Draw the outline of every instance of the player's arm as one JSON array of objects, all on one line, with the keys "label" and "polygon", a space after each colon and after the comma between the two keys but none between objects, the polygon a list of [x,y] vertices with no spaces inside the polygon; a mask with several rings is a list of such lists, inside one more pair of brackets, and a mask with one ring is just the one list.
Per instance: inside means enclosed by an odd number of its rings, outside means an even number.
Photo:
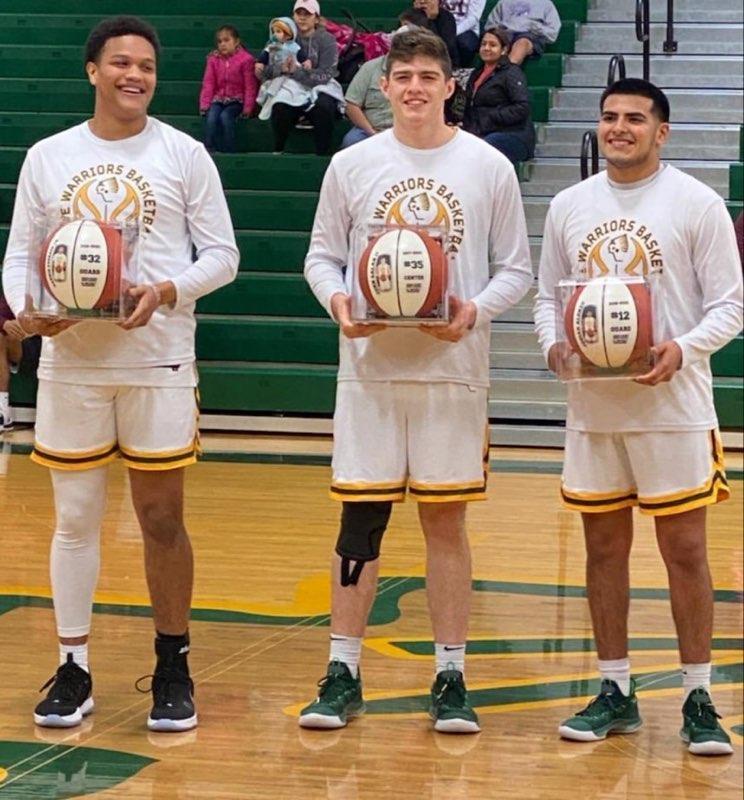
[{"label": "player's arm", "polygon": [[533,311],[536,331],[541,349],[550,369],[557,372],[559,356],[556,326],[557,311],[556,288],[560,280],[569,277],[571,268],[562,245],[560,234],[555,219],[555,208],[551,203],[546,220],[543,234],[541,255],[538,273],[538,289]]},{"label": "player's arm", "polygon": [[204,148],[199,146],[192,151],[190,163],[185,170],[185,178],[186,221],[198,258],[180,274],[158,284],[141,284],[129,290],[130,295],[138,302],[134,312],[120,327],[129,329],[145,325],[158,307],[163,304],[177,308],[194,304],[200,298],[231,282],[237,275],[239,256],[226,199],[216,167]]},{"label": "player's arm", "polygon": [[722,200],[715,200],[702,214],[698,214],[691,222],[693,236],[691,242],[693,265],[702,294],[703,319],[693,329],[683,335],[656,345],[652,348],[655,358],[654,368],[644,375],[636,378],[637,382],[652,385],[670,380],[678,369],[707,358],[726,344],[741,331],[743,302],[742,273],[733,226]]},{"label": "player's arm", "polygon": [[333,160],[324,176],[313,226],[310,245],[305,261],[304,275],[313,293],[332,319],[336,320],[343,334],[352,338],[369,335],[380,330],[384,326],[353,323],[351,319],[352,299],[343,274],[349,258],[349,235],[352,225],[346,193],[338,177]]},{"label": "player's arm", "polygon": [[486,288],[473,299],[478,311],[478,323],[488,323],[521,300],[533,284],[533,275],[524,210],[516,174],[513,169],[504,165],[495,181],[489,238],[489,263],[494,273]]},{"label": "player's arm", "polygon": [[27,276],[32,219],[44,214],[44,204],[36,188],[36,173],[41,172],[40,165],[36,165],[37,151],[32,148],[27,155],[22,167],[17,187],[13,214],[3,267],[3,292],[10,307],[18,322],[26,335],[38,334],[45,336],[54,336],[75,324],[75,320],[58,319],[54,320],[33,318],[25,313]]}]

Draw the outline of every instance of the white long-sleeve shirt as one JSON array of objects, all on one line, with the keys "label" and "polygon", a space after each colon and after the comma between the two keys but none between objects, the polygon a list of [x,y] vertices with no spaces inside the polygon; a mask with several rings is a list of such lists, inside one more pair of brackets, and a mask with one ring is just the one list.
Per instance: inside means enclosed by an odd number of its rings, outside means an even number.
[{"label": "white long-sleeve shirt", "polygon": [[485,7],[485,0],[446,0],[443,3],[444,7],[454,15],[456,22],[456,31],[458,36],[463,33],[468,31],[472,31],[480,37],[480,20]]},{"label": "white long-sleeve shirt", "polygon": [[671,166],[664,165],[652,177],[634,184],[614,184],[604,171],[558,194],[553,200],[546,220],[539,274],[539,288],[535,308],[536,329],[545,358],[557,339],[555,287],[562,278],[590,279],[604,274],[652,276],[655,343],[673,339],[682,348],[682,367],[669,382],[650,387],[627,380],[600,380],[569,383],[567,428],[584,431],[613,432],[709,429],[716,426],[709,356],[737,335],[742,326],[742,272],[732,222],[720,197],[702,183]]},{"label": "white long-sleeve shirt", "polygon": [[355,316],[361,316],[365,307],[355,268],[366,246],[369,224],[442,225],[449,229],[451,292],[463,300],[473,300],[478,309],[476,325],[459,343],[442,342],[413,328],[392,327],[366,338],[349,339],[341,334],[339,380],[403,381],[451,381],[486,387],[489,383],[490,320],[521,300],[533,282],[525,220],[517,179],[510,163],[501,153],[473,135],[459,130],[447,144],[435,149],[415,149],[401,144],[389,129],[335,155],[324,177],[304,273],[314,294],[330,314],[330,300],[336,292],[351,295]]},{"label": "white long-sleeve shirt", "polygon": [[[82,321],[58,336],[44,339],[38,376],[52,380],[103,384],[155,385],[193,382],[194,369],[185,369],[195,361],[194,338],[195,329],[194,308],[196,300],[235,279],[239,258],[227,204],[216,167],[202,145],[190,137],[151,117],[141,133],[123,140],[102,140],[92,133],[87,122],[38,142],[29,150],[21,171],[3,270],[4,294],[16,316],[23,308],[29,261],[30,220],[34,214],[81,216],[109,221],[138,219],[141,233],[138,283],[174,282],[177,298],[174,308],[160,306],[146,326],[127,332],[110,322]],[[184,365],[180,379],[157,367]]]}]

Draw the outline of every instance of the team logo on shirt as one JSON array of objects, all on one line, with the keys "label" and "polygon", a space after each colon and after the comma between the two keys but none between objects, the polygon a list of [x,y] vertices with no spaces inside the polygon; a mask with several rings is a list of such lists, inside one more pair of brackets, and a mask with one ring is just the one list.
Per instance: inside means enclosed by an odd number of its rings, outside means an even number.
[{"label": "team logo on shirt", "polygon": [[107,163],[81,170],[68,181],[60,197],[62,216],[75,218],[87,217],[106,222],[132,222],[139,219],[145,234],[150,232],[156,216],[157,204],[152,186],[141,173],[124,165]]},{"label": "team logo on shirt", "polygon": [[385,192],[376,205],[373,214],[373,221],[394,225],[434,226],[444,228],[449,235],[448,253],[457,253],[463,241],[465,224],[462,204],[453,191],[446,186],[430,178],[409,178],[398,182]]},{"label": "team logo on shirt", "polygon": [[596,227],[584,237],[579,248],[577,259],[579,276],[589,279],[610,275],[645,277],[663,271],[663,259],[660,246],[652,231],[635,220],[622,218],[607,221]]}]

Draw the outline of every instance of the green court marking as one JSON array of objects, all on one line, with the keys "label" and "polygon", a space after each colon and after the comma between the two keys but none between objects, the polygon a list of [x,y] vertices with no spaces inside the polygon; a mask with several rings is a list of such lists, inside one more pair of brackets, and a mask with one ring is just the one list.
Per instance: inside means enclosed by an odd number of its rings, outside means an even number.
[{"label": "green court marking", "polygon": [[[248,453],[236,451],[206,451],[199,457],[199,461],[233,463],[311,466],[330,466],[332,457],[326,454],[280,453]],[[562,461],[516,460],[491,459],[489,471],[495,473],[553,474],[558,475],[562,473]],[[33,447],[28,444],[18,444],[10,443],[10,454],[25,455],[31,454]],[[728,480],[744,480],[744,470],[736,469],[726,469]]]},{"label": "green court marking", "polygon": [[116,787],[156,761],[152,758],[124,752],[94,748],[11,741],[0,741],[0,763],[9,774],[0,785],[0,799],[8,800],[53,800],[90,795]]},{"label": "green court marking", "polygon": [[[599,679],[582,679],[573,681],[543,682],[519,686],[486,688],[467,691],[469,699],[474,708],[482,707],[501,706],[522,703],[532,703],[569,697],[585,697],[597,694],[600,687]],[[366,700],[366,714],[398,714],[427,711],[430,701],[429,693],[412,696]],[[662,673],[648,671],[635,673],[638,691],[642,692],[646,688],[653,690],[681,687],[681,676],[679,670]],[[744,663],[732,665],[713,666],[712,675],[712,683],[717,685],[736,684],[741,683],[744,676]]]},{"label": "green court marking", "polygon": [[[546,654],[575,653],[590,652],[595,650],[593,637],[567,638],[536,637],[529,639],[497,639],[468,641],[468,655],[497,655],[541,653]],[[629,648],[633,651],[677,651],[679,642],[673,637],[638,637],[629,639]],[[422,656],[434,655],[434,641],[418,641],[390,640],[388,644],[406,653]],[[744,646],[744,639],[733,637],[719,637],[713,639],[712,646],[713,650],[741,650]]]},{"label": "green court marking", "polygon": [[[191,619],[206,622],[285,626],[326,626],[330,623],[328,614],[300,616],[261,614],[232,610],[195,608],[191,612]],[[421,577],[388,576],[379,580],[377,594],[369,620],[369,625],[382,625],[392,623],[401,617],[399,603],[405,595],[425,588],[425,579]],[[472,584],[474,591],[489,593],[551,597],[586,598],[586,590],[583,586],[476,580]],[[0,595],[0,615],[20,607],[52,608],[51,598],[29,595]],[[149,605],[94,603],[93,613],[137,617],[152,617],[152,611]],[[667,589],[636,588],[631,590],[632,599],[666,600],[670,597]],[[714,590],[715,602],[741,604],[744,599],[741,592],[730,590]]]}]

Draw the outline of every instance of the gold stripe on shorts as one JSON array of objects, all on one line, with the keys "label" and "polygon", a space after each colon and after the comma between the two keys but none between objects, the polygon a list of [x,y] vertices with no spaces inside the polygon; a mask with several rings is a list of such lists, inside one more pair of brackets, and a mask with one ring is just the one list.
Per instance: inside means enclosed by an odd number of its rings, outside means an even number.
[{"label": "gold stripe on shorts", "polygon": [[119,453],[119,447],[116,442],[97,448],[82,452],[56,451],[48,449],[35,442],[30,458],[36,463],[49,468],[72,471],[89,469],[102,466],[114,460]]},{"label": "gold stripe on shorts", "polygon": [[486,479],[478,481],[456,484],[428,484],[412,482],[409,485],[410,496],[420,502],[434,503],[482,500],[486,499]]},{"label": "gold stripe on shorts", "polygon": [[349,483],[343,483],[335,482],[331,484],[330,495],[332,499],[351,502],[374,501],[399,501],[405,498],[406,485],[405,481],[396,481],[394,482],[366,483],[361,482]]},{"label": "gold stripe on shorts", "polygon": [[162,471],[176,469],[194,464],[197,459],[197,445],[196,440],[186,447],[176,450],[149,452],[143,452],[121,447],[121,455],[126,466],[130,468],[145,471]]},{"label": "gold stripe on shorts", "polygon": [[561,486],[561,497],[564,504],[567,508],[587,513],[601,513],[634,506],[638,501],[636,490],[632,489],[607,493],[592,493],[574,492],[566,489],[565,486]]}]

